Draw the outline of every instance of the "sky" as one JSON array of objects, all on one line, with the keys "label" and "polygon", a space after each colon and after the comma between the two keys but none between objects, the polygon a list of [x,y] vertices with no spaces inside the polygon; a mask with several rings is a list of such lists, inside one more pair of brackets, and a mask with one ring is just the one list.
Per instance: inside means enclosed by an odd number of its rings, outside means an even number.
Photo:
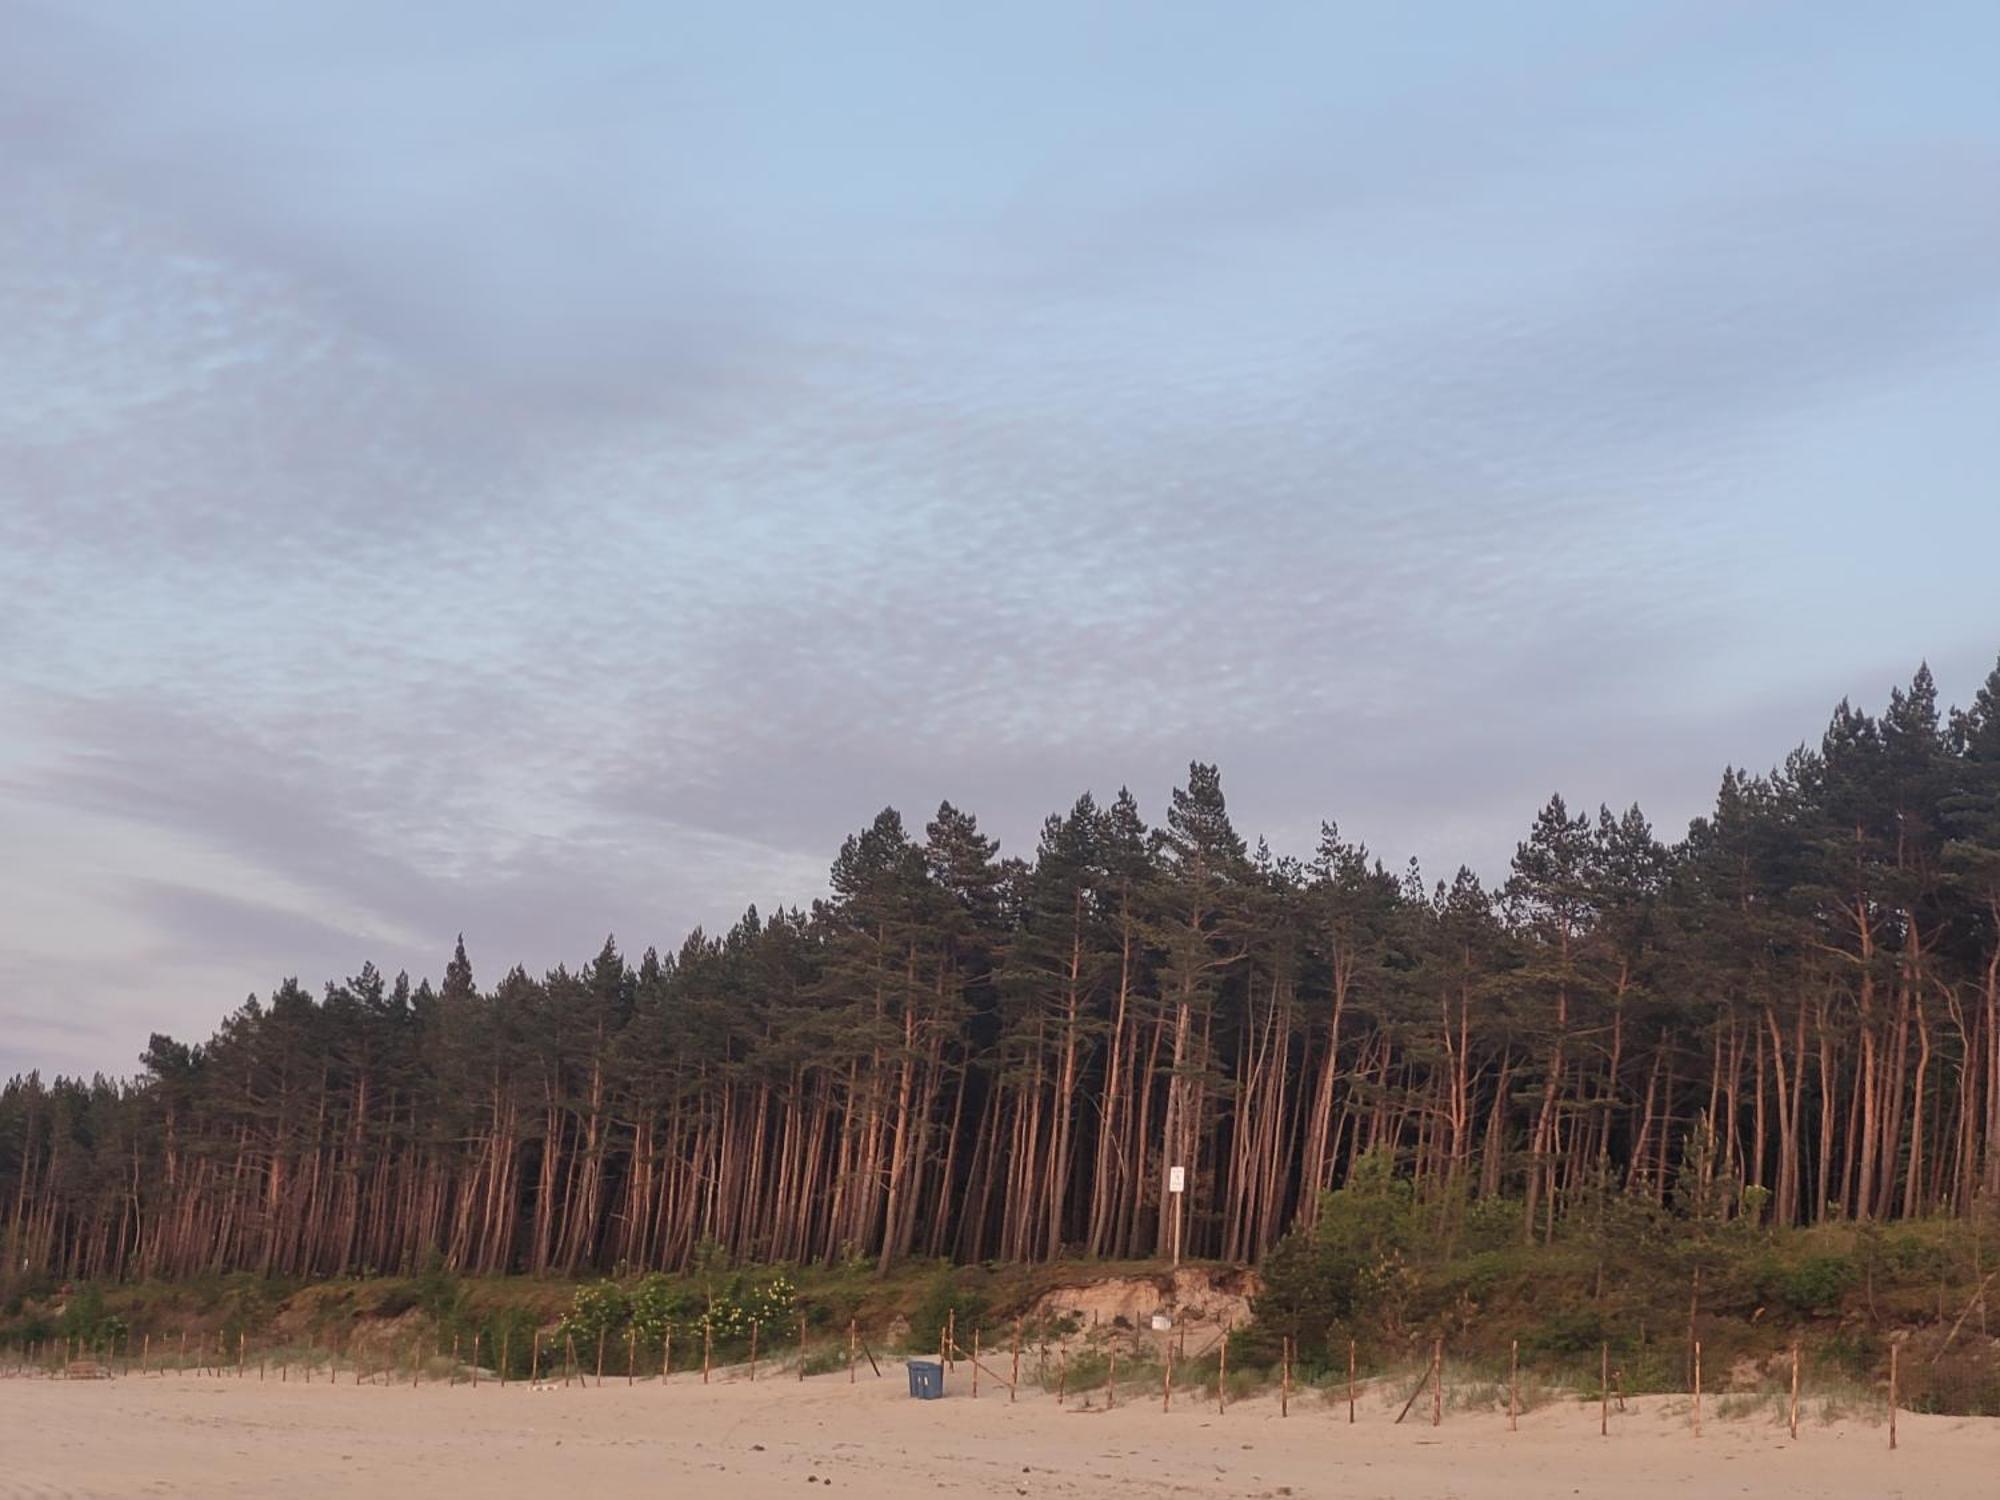
[{"label": "sky", "polygon": [[1046,812],[1129,785],[1155,820],[1191,758],[1219,762],[1239,830],[1303,854],[1328,818],[1388,861],[1499,878],[1537,806],[1640,803],[1668,837],[1705,808],[1725,764],[1764,769],[1819,732],[1841,696],[1872,707],[1928,659],[1947,700],[1967,701],[2000,652],[2000,89],[2000,10],[1989,4],[886,5],[0,1],[0,1033],[0,1072],[130,1073],[150,1031],[200,1039],[247,994],[379,968],[435,976],[462,931],[480,979],[592,957],[609,931],[631,952],[821,894],[838,840],[892,804],[917,828],[946,797],[1023,855]]}]

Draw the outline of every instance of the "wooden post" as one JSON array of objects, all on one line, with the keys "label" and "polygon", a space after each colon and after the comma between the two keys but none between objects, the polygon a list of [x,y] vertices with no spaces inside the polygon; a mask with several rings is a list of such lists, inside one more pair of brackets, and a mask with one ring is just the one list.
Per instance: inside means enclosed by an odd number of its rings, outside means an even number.
[{"label": "wooden post", "polygon": [[183,1328],[180,1337],[180,1345],[177,1366],[177,1374],[185,1377],[187,1333]]},{"label": "wooden post", "polygon": [[1517,1431],[1518,1397],[1518,1339],[1511,1340],[1510,1351],[1509,1395],[1508,1419],[1510,1431]]},{"label": "wooden post", "polygon": [[663,1333],[663,1352],[661,1372],[662,1386],[666,1385],[671,1372],[671,1325],[667,1325]]},{"label": "wooden post", "polygon": [[243,1378],[245,1366],[246,1350],[246,1334],[239,1328],[238,1369],[237,1374],[239,1379]]},{"label": "wooden post", "polygon": [[596,1383],[598,1388],[602,1388],[605,1337],[604,1330],[600,1327],[596,1347]]},{"label": "wooden post", "polygon": [[805,1316],[801,1312],[798,1319],[799,1339],[798,1381],[802,1382],[806,1377],[806,1364],[807,1352]]},{"label": "wooden post", "polygon": [[538,1327],[533,1331],[531,1347],[531,1386],[539,1382],[539,1365],[540,1331]]},{"label": "wooden post", "polygon": [[1022,1320],[1017,1317],[1014,1328],[1010,1393],[1010,1404],[1014,1401],[1018,1390],[1022,1324]]},{"label": "wooden post", "polygon": [[1106,1403],[1107,1409],[1115,1408],[1116,1392],[1116,1344],[1114,1343],[1109,1347],[1106,1392]]},{"label": "wooden post", "polygon": [[1888,1397],[1889,1403],[1889,1446],[1892,1451],[1897,1448],[1898,1365],[1899,1345],[1892,1342],[1890,1356]]},{"label": "wooden post", "polygon": [[749,1378],[754,1383],[757,1371],[758,1351],[759,1323],[752,1321],[751,1328],[749,1363]]},{"label": "wooden post", "polygon": [[628,1324],[628,1360],[627,1364],[628,1388],[634,1383],[636,1371],[636,1323]]},{"label": "wooden post", "polygon": [[1227,1361],[1229,1332],[1226,1325],[1222,1332],[1219,1349],[1218,1382],[1218,1415],[1226,1412]]},{"label": "wooden post", "polygon": [[847,1366],[851,1384],[855,1383],[857,1378],[856,1365],[856,1346],[858,1335],[857,1319],[851,1318],[848,1334]]},{"label": "wooden post", "polygon": [[1348,1424],[1353,1425],[1356,1420],[1356,1342],[1350,1337],[1348,1355]]},{"label": "wooden post", "polygon": [[1693,1346],[1693,1393],[1692,1411],[1693,1435],[1698,1439],[1701,1434],[1701,1406],[1702,1388],[1701,1341],[1695,1340]]},{"label": "wooden post", "polygon": [[150,1352],[150,1330],[143,1336],[140,1370],[141,1375],[147,1374]]},{"label": "wooden post", "polygon": [[1608,1342],[1601,1345],[1600,1402],[1600,1436],[1608,1436],[1609,1386]]},{"label": "wooden post", "polygon": [[1060,1407],[1065,1403],[1067,1375],[1067,1348],[1065,1344],[1059,1347],[1058,1403]]},{"label": "wooden post", "polygon": [[948,1309],[945,1351],[946,1368],[955,1370],[956,1330],[956,1311],[953,1307]]},{"label": "wooden post", "polygon": [[703,1328],[704,1333],[702,1379],[704,1386],[709,1385],[712,1360],[712,1323],[705,1313]]},{"label": "wooden post", "polygon": [[1790,1437],[1795,1441],[1797,1437],[1800,1375],[1800,1348],[1795,1340],[1791,1352],[1791,1374],[1789,1416]]},{"label": "wooden post", "polygon": [[470,1371],[472,1388],[476,1389],[478,1384],[480,1365],[480,1353],[481,1331],[476,1327],[472,1343]]},{"label": "wooden post", "polygon": [[975,1325],[974,1342],[971,1361],[972,1365],[970,1396],[977,1400],[979,1383],[981,1342],[981,1328]]},{"label": "wooden post", "polygon": [[1171,1333],[1165,1345],[1165,1361],[1163,1371],[1163,1411],[1170,1411],[1173,1373],[1174,1345]]},{"label": "wooden post", "polygon": [[1442,1341],[1440,1337],[1434,1341],[1433,1361],[1432,1363],[1433,1427],[1441,1426],[1442,1404],[1441,1380],[1442,1376]]},{"label": "wooden post", "polygon": [[568,1385],[573,1370],[575,1374],[580,1388],[584,1385],[574,1346],[573,1333],[565,1333],[566,1356],[563,1382],[565,1389]]},{"label": "wooden post", "polygon": [[503,1325],[503,1339],[499,1362],[500,1384],[504,1390],[509,1377],[509,1371],[511,1336],[511,1328]]}]

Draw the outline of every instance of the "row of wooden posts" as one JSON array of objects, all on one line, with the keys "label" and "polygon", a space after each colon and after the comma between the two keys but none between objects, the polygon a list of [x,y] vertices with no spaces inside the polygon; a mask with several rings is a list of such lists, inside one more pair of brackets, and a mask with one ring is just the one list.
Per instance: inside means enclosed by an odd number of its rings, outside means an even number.
[{"label": "row of wooden posts", "polygon": [[[959,1357],[971,1363],[971,1396],[977,1399],[981,1371],[1007,1388],[1010,1402],[1017,1399],[1023,1322],[1014,1320],[1010,1378],[1002,1379],[982,1361],[982,1329],[975,1327],[969,1353],[957,1343],[955,1308],[940,1329],[940,1371],[950,1371]],[[1433,1427],[1442,1424],[1443,1343],[1436,1339],[1425,1376],[1412,1391],[1395,1421],[1401,1424],[1428,1387]],[[1609,1344],[1600,1345],[1600,1436],[1609,1436],[1612,1403],[1625,1410],[1621,1375],[1611,1367]],[[223,1375],[227,1356],[226,1341],[218,1334],[197,1344],[197,1372]],[[1691,1426],[1694,1437],[1701,1436],[1703,1411],[1702,1344],[1692,1344]],[[1889,1447],[1897,1448],[1899,1348],[1891,1344],[1888,1389]],[[1520,1409],[1518,1339],[1509,1346],[1508,1430],[1517,1430]],[[882,1371],[852,1319],[847,1330],[847,1370],[851,1384],[857,1376],[857,1355],[864,1352],[878,1379]],[[1288,1336],[1281,1341],[1280,1416],[1288,1416],[1296,1343]],[[1791,1347],[1788,1423],[1791,1438],[1799,1436],[1800,1348]],[[1229,1329],[1225,1326],[1218,1337],[1217,1413],[1227,1412]],[[1161,1391],[1162,1410],[1171,1410],[1176,1353],[1174,1336],[1165,1341]],[[1357,1387],[1356,1344],[1350,1339],[1347,1354],[1347,1414],[1350,1425],[1356,1421]],[[586,1382],[578,1363],[573,1334],[564,1333],[563,1385]],[[91,1350],[82,1340],[70,1337],[57,1346],[67,1373]],[[1058,1346],[1057,1402],[1066,1404],[1068,1380],[1067,1347]],[[530,1384],[541,1381],[543,1336],[538,1329],[532,1337]],[[152,1368],[152,1335],[143,1336],[138,1373],[166,1373],[165,1354],[157,1371]],[[1105,1387],[1107,1407],[1117,1404],[1116,1346],[1111,1347]],[[709,1384],[713,1367],[712,1329],[703,1325],[702,1382]],[[509,1384],[511,1333],[503,1333],[496,1383]],[[479,1386],[482,1333],[475,1331],[471,1339],[470,1385]],[[799,1317],[797,1379],[804,1381],[807,1361],[807,1324]],[[637,1331],[628,1332],[626,1384],[636,1380]],[[749,1380],[756,1381],[759,1364],[759,1327],[751,1325]],[[239,1379],[247,1374],[247,1339],[238,1332],[234,1372]],[[31,1343],[25,1351],[30,1366],[48,1361],[48,1344]],[[420,1383],[424,1345],[418,1340],[410,1365],[412,1387]],[[595,1377],[600,1388],[604,1380],[605,1337],[596,1339]],[[672,1336],[669,1329],[663,1338],[660,1376],[671,1372]],[[302,1380],[311,1384],[315,1364],[310,1336],[302,1366]],[[181,1332],[175,1372],[187,1373],[187,1332]],[[390,1384],[394,1364],[385,1359],[373,1374]],[[455,1335],[450,1351],[453,1370],[460,1368],[461,1339]],[[256,1365],[259,1381],[268,1378],[268,1356],[261,1351]],[[364,1362],[354,1362],[354,1384],[371,1377]],[[1186,1325],[1179,1328],[1179,1359],[1186,1364]],[[280,1357],[278,1380],[289,1381],[290,1358]],[[132,1366],[129,1335],[125,1351],[128,1373]],[[337,1367],[328,1367],[328,1383],[337,1381]]]},{"label": "row of wooden posts", "polygon": [[[23,1347],[23,1361],[32,1368],[59,1357],[65,1374],[72,1374],[95,1353],[103,1353],[106,1366],[116,1359],[116,1350],[109,1344],[94,1347],[81,1337],[67,1337],[52,1346],[46,1341],[32,1341]],[[171,1367],[164,1342],[159,1366],[153,1364],[151,1333],[144,1334],[136,1364],[139,1374],[187,1373],[188,1366],[188,1333],[183,1329]],[[228,1341],[223,1335],[203,1336],[194,1347],[196,1374],[222,1376],[230,1369]],[[852,1319],[848,1328],[848,1371],[853,1381],[857,1352],[864,1352],[879,1378],[880,1369]],[[386,1385],[396,1371],[396,1362],[386,1358],[371,1372],[364,1360],[353,1360],[354,1383],[379,1377]],[[564,1386],[574,1377],[580,1385],[587,1382],[580,1368],[573,1334],[565,1332]],[[488,1383],[508,1384],[511,1365],[511,1332],[502,1332],[497,1373]],[[544,1335],[537,1329],[532,1336],[530,1384],[541,1380]],[[483,1333],[475,1330],[470,1343],[470,1385],[479,1385]],[[709,1384],[713,1368],[713,1329],[703,1325],[702,1383]],[[634,1384],[637,1370],[637,1329],[631,1329],[627,1338],[626,1384]],[[248,1374],[247,1335],[237,1333],[233,1373],[240,1378]],[[302,1379],[309,1384],[317,1367],[315,1343],[309,1334],[301,1366]],[[799,1316],[797,1379],[805,1379],[807,1328],[805,1317]],[[424,1363],[424,1343],[419,1338],[410,1359],[411,1385],[419,1384]],[[749,1379],[756,1380],[759,1366],[759,1326],[751,1325]],[[595,1373],[598,1386],[604,1383],[606,1340],[601,1332],[596,1340]],[[671,1373],[672,1337],[670,1329],[663,1336],[660,1376]],[[462,1337],[454,1335],[449,1349],[454,1372],[465,1349]],[[328,1383],[336,1382],[338,1352],[329,1344]],[[278,1380],[288,1382],[291,1365],[289,1354],[280,1354]],[[268,1378],[269,1354],[261,1350],[256,1366],[259,1380]],[[128,1374],[134,1368],[130,1335],[123,1350]],[[442,1342],[433,1352],[443,1353]]]}]

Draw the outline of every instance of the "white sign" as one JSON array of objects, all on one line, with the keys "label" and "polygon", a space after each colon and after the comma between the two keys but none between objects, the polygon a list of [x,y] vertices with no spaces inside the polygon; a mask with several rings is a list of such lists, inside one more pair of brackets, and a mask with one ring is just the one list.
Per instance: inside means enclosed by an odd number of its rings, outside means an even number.
[{"label": "white sign", "polygon": [[1185,1168],[1177,1165],[1169,1168],[1168,1189],[1170,1193],[1175,1194],[1183,1193],[1185,1189]]},{"label": "white sign", "polygon": [[1163,1313],[1154,1313],[1151,1317],[1151,1326],[1154,1331],[1172,1331],[1172,1319],[1170,1315]]}]

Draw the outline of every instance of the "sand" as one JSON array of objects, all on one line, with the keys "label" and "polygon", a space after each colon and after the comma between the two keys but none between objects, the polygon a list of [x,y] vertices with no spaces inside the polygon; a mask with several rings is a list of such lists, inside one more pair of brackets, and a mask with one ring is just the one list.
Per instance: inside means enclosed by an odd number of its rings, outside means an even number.
[{"label": "sand", "polygon": [[1274,1396],[1248,1399],[1225,1413],[1177,1395],[1173,1412],[1135,1396],[1111,1411],[1024,1392],[1016,1405],[987,1386],[975,1402],[961,1379],[942,1402],[910,1401],[899,1366],[885,1366],[886,1378],[730,1379],[703,1388],[698,1377],[600,1388],[393,1387],[162,1375],[83,1381],[0,1377],[0,1496],[422,1496],[437,1500],[646,1495],[808,1496],[832,1490],[882,1500],[921,1496],[1042,1496],[1417,1497],[1521,1497],[1922,1496],[2000,1496],[2000,1421],[1902,1416],[1896,1453],[1882,1424],[1807,1422],[1796,1444],[1767,1416],[1706,1422],[1699,1441],[1688,1434],[1685,1401],[1639,1400],[1600,1438],[1596,1405],[1563,1400],[1526,1415],[1512,1434],[1503,1415],[1450,1411],[1434,1429],[1424,1408],[1396,1427],[1393,1406],[1366,1400],[1353,1427],[1343,1407],[1303,1396],[1282,1419]]}]

